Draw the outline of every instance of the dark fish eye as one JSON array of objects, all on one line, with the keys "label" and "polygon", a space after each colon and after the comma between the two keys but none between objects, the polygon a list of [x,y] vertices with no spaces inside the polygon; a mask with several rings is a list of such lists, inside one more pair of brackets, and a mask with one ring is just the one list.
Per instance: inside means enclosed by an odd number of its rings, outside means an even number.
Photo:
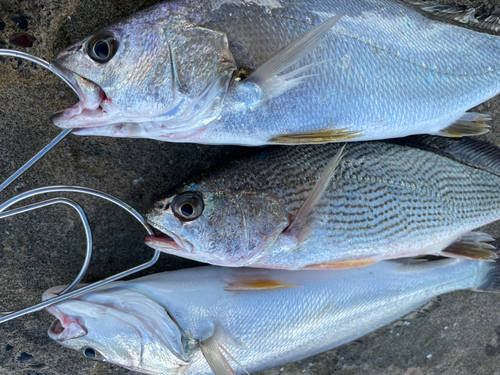
[{"label": "dark fish eye", "polygon": [[184,192],[174,198],[171,205],[173,213],[179,220],[186,221],[191,221],[197,219],[203,212],[204,208],[204,204],[203,199],[199,193],[193,192]]},{"label": "dark fish eye", "polygon": [[104,360],[103,356],[98,352],[92,348],[88,347],[83,349],[82,354],[88,359],[102,361]]},{"label": "dark fish eye", "polygon": [[95,61],[99,63],[105,63],[111,60],[114,56],[118,48],[118,42],[116,38],[112,33],[108,32],[103,32],[92,37],[87,44],[87,52],[90,57]]}]

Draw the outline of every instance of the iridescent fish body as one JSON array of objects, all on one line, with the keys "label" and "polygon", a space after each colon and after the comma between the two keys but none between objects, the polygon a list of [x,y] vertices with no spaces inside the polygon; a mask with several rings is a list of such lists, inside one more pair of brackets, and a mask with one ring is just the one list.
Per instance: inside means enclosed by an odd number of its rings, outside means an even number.
[{"label": "iridescent fish body", "polygon": [[[353,340],[386,325],[419,307],[438,295],[461,289],[492,290],[498,288],[498,263],[446,259],[427,262],[384,262],[368,267],[350,270],[317,272],[219,268],[215,267],[201,267],[157,274],[126,282],[112,283],[99,289],[49,307],[47,311],[56,317],[48,332],[49,336],[63,346],[82,352],[85,356],[148,374],[176,375],[243,374],[243,368],[252,373],[314,355]],[[44,293],[44,300],[53,297],[63,289],[56,287]]]},{"label": "iridescent fish body", "polygon": [[65,50],[53,59],[52,65],[80,88],[80,103],[53,116],[54,123],[63,128],[74,128],[76,134],[124,137],[140,137],[177,142],[247,145],[319,143],[341,141],[385,139],[415,134],[435,134],[454,136],[480,134],[487,131],[487,116],[465,111],[500,93],[500,37],[431,20],[403,4],[388,0],[177,0],[154,6],[103,30]]},{"label": "iridescent fish body", "polygon": [[[442,149],[417,142],[414,146],[384,142],[359,142],[347,144],[341,161],[329,176],[325,190],[311,207],[311,199],[330,162],[341,151],[341,145],[333,144],[269,148],[254,155],[207,172],[167,192],[154,202],[147,215],[148,221],[165,235],[158,237],[148,237],[146,241],[151,246],[171,254],[217,265],[237,267],[244,266],[294,270],[303,268],[332,269],[361,266],[387,259],[433,254],[482,259],[494,259],[493,246],[483,243],[494,240],[486,234],[469,231],[500,219],[500,151],[496,146],[470,139],[451,141]],[[430,136],[429,140],[441,142],[442,138]]]}]

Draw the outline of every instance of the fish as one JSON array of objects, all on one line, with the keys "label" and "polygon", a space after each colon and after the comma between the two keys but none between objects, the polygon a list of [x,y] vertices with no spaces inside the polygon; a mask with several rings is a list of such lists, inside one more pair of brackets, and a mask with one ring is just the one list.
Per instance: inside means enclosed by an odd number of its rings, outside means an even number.
[{"label": "fish", "polygon": [[[279,144],[289,145],[376,140],[419,134],[431,134],[452,137],[483,134],[488,131],[489,115],[466,111],[500,93],[500,37],[430,19],[406,4],[388,0],[178,0],[156,5],[95,33],[54,56],[50,66],[78,88],[80,100],[74,107],[53,114],[52,123],[80,135],[144,138],[173,142],[187,142],[204,144],[256,146]],[[489,22],[470,22],[484,28]],[[450,17],[442,5],[438,13]]]},{"label": "fish", "polygon": [[286,146],[268,148],[253,155],[207,171],[167,191],[154,199],[146,213],[147,220],[160,234],[145,238],[146,245],[166,253],[219,266],[297,270],[302,269],[337,269],[365,266],[383,260],[432,254],[486,260],[496,259],[491,235],[473,230],[500,219],[500,150],[492,144],[468,138],[456,139],[427,136],[418,136],[404,140],[322,144],[318,145]]},{"label": "fish", "polygon": [[[50,306],[45,310],[56,317],[48,331],[48,336],[65,347],[78,351],[88,358],[111,363],[132,370],[148,374],[220,375],[252,373],[315,355],[356,339],[387,325],[428,303],[434,297],[457,290],[468,289],[474,291],[499,291],[499,263],[447,258],[429,261],[423,260],[386,261],[364,268],[322,272],[270,270],[239,268],[199,267],[150,275],[132,281],[111,283],[101,288]],[[43,298],[48,299],[57,295],[64,287],[54,287],[44,293]]]}]

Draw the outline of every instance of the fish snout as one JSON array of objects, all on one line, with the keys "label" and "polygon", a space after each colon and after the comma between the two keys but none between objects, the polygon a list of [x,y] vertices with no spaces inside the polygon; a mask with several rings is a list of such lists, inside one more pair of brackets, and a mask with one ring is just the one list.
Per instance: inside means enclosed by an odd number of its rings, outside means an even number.
[{"label": "fish snout", "polygon": [[88,333],[87,329],[75,319],[65,314],[55,306],[50,306],[46,308],[46,311],[55,316],[56,319],[52,322],[51,326],[49,327],[48,334],[50,338],[55,340],[61,342],[68,340],[82,337],[87,335]]}]

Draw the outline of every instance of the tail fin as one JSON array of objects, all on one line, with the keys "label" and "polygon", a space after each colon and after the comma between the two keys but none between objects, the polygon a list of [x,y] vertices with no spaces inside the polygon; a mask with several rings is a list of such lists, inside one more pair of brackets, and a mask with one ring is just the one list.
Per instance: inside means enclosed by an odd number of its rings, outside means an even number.
[{"label": "tail fin", "polygon": [[484,282],[479,287],[474,288],[475,291],[500,292],[500,258],[495,261],[490,263],[490,269],[486,275]]}]

